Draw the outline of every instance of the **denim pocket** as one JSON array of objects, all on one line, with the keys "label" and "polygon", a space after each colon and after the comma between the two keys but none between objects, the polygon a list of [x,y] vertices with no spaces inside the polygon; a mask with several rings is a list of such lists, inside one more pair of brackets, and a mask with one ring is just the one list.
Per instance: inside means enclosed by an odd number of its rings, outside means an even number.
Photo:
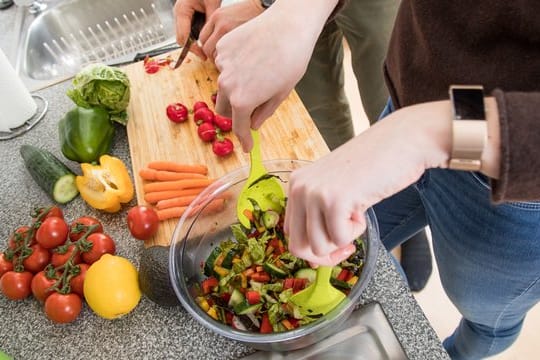
[{"label": "denim pocket", "polygon": [[[528,210],[534,210],[532,211],[540,210],[540,201],[523,201],[519,202],[505,202],[497,206],[508,206],[521,209]],[[488,178],[484,175],[480,173],[474,172],[468,172],[472,177],[474,182],[479,186],[490,191],[491,191],[491,186],[490,186]]]}]

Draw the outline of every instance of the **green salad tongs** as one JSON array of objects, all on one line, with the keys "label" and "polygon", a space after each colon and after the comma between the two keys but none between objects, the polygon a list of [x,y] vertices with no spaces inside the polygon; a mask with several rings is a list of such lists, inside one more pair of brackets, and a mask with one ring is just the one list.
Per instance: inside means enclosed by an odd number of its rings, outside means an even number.
[{"label": "green salad tongs", "polygon": [[330,280],[333,268],[329,266],[319,266],[316,270],[316,278],[313,283],[303,290],[298,292],[289,298],[289,301],[298,307],[303,315],[309,316],[320,315],[325,315],[339,305],[346,297],[344,293],[331,285]]},{"label": "green salad tongs", "polygon": [[246,215],[245,210],[253,211],[253,200],[257,203],[261,210],[265,211],[270,210],[280,211],[282,205],[281,200],[285,199],[285,194],[280,182],[275,176],[269,174],[263,165],[260,149],[260,138],[257,130],[251,130],[253,141],[253,146],[250,152],[250,170],[248,178],[238,197],[237,206],[237,216],[240,223],[246,228],[250,228],[250,220]]}]

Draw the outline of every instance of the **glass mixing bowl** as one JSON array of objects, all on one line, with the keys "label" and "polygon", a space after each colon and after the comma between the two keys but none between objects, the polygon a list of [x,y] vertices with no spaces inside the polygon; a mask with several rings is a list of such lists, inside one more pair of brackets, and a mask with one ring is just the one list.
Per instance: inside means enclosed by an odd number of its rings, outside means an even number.
[{"label": "glass mixing bowl", "polygon": [[[362,272],[357,283],[351,290],[347,298],[333,310],[316,321],[293,330],[279,333],[263,334],[238,330],[213,319],[202,310],[195,300],[195,296],[191,290],[195,284],[199,283],[206,277],[203,273],[202,264],[216,245],[233,236],[229,226],[237,222],[236,211],[236,200],[248,176],[249,167],[243,167],[217,180],[194,200],[176,226],[171,243],[169,258],[169,271],[174,291],[186,310],[199,322],[219,335],[242,342],[256,349],[272,351],[288,351],[308,346],[334,333],[355,308],[361,295],[371,278],[375,265],[379,242],[378,229],[374,213],[370,208],[366,213],[367,230],[363,235],[366,245],[366,257]],[[287,192],[287,182],[292,171],[309,163],[308,161],[292,160],[271,160],[263,163],[270,174],[276,175],[282,179],[285,192]],[[207,205],[225,193],[227,198],[224,209],[217,212],[206,211]],[[188,217],[189,212],[193,215]]]}]

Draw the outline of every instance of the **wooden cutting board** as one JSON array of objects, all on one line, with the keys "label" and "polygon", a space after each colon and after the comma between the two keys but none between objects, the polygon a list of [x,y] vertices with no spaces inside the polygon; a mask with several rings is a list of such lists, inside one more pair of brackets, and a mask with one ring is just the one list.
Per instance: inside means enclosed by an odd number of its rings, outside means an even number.
[{"label": "wooden cutting board", "polygon": [[[218,73],[214,65],[209,61],[203,62],[191,53],[181,67],[175,70],[165,67],[154,74],[147,74],[141,61],[124,67],[131,83],[131,99],[127,110],[129,118],[127,130],[134,182],[138,204],[146,204],[142,188],[144,183],[138,175],[139,169],[145,167],[148,162],[158,160],[168,160],[191,164],[207,164],[210,178],[218,178],[238,168],[249,164],[249,155],[243,152],[237,139],[232,133],[227,134],[235,144],[235,152],[226,158],[219,158],[212,152],[211,144],[202,142],[198,137],[195,124],[192,119],[192,114],[187,122],[176,124],[168,120],[166,113],[166,106],[177,101],[191,109],[196,101],[204,101],[214,110],[210,95],[217,91],[217,79]],[[273,116],[264,123],[260,130],[262,160],[281,159],[295,159],[314,160],[329,152],[329,150],[297,94],[293,91],[277,110]],[[168,246],[178,219],[162,221],[158,233],[151,239],[146,241],[145,246],[161,245]],[[173,59],[178,56],[178,52],[172,52]]]}]

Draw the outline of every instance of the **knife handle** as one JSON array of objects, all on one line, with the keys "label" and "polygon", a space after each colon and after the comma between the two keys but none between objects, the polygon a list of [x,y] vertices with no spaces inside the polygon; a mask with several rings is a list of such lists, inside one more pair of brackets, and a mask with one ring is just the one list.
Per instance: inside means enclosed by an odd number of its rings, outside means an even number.
[{"label": "knife handle", "polygon": [[205,23],[206,18],[205,14],[201,12],[195,11],[192,20],[191,27],[190,36],[194,41],[198,40],[200,33],[201,30]]}]

